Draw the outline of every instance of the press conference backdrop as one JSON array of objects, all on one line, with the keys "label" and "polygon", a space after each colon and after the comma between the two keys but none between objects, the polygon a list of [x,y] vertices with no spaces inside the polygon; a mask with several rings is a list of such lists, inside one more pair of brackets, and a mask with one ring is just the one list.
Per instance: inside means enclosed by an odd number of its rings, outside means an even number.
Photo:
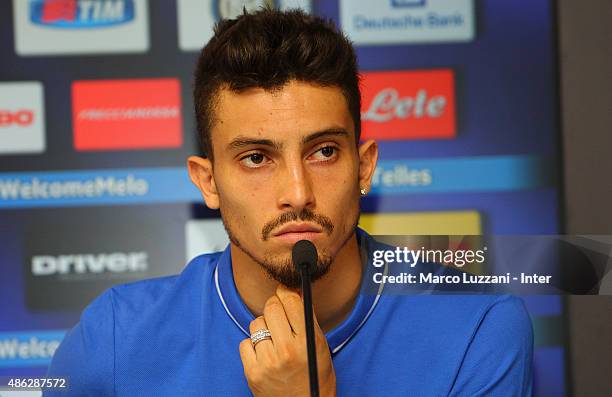
[{"label": "press conference backdrop", "polygon": [[[374,234],[552,234],[560,233],[558,172],[559,164],[554,10],[549,0],[438,0],[240,1],[190,0],[164,1],[128,0],[15,0],[0,2],[0,338],[0,375],[42,376],[66,330],[78,321],[80,311],[98,294],[113,284],[180,272],[187,260],[198,254],[222,249],[227,242],[218,213],[204,208],[197,190],[189,183],[184,164],[187,156],[198,152],[191,95],[192,75],[198,52],[212,34],[212,26],[219,18],[235,16],[239,10],[267,4],[284,8],[299,6],[310,12],[333,19],[354,42],[363,76],[363,137],[378,139],[381,159],[373,179],[372,192],[362,201],[362,225]],[[567,348],[564,343],[564,306],[559,296],[525,296],[535,329],[535,389],[538,396],[565,396]]]}]

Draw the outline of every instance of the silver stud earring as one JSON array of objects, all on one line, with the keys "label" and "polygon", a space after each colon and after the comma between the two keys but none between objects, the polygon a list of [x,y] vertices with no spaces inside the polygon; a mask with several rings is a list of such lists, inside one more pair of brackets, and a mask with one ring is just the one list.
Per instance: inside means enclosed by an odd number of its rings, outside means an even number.
[{"label": "silver stud earring", "polygon": [[366,189],[364,188],[360,188],[360,192],[362,196],[365,196],[367,193]]}]

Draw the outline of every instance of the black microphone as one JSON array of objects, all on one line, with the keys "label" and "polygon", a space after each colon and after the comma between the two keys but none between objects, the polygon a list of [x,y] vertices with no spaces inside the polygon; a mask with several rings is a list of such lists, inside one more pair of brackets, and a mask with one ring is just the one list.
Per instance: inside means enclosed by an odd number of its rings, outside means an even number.
[{"label": "black microphone", "polygon": [[300,273],[301,277],[304,306],[308,361],[309,371],[310,389],[312,397],[319,397],[319,392],[317,366],[315,345],[314,326],[310,272],[314,270],[316,266],[318,258],[316,248],[313,243],[307,240],[300,240],[293,246],[292,253],[292,259],[294,265]]}]

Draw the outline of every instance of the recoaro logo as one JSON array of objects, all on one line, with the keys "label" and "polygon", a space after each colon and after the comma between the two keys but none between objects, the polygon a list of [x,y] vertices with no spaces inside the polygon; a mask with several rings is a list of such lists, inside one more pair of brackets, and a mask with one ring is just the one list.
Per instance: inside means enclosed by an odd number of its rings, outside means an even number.
[{"label": "recoaro logo", "polygon": [[45,150],[44,90],[42,84],[36,81],[21,81],[17,82],[0,82],[0,154],[37,153]]},{"label": "recoaro logo", "polygon": [[109,272],[116,273],[129,273],[146,272],[149,268],[147,251],[124,253],[120,252],[93,254],[78,254],[51,256],[52,255],[37,255],[32,257],[31,266],[31,271],[34,276],[42,276],[97,273]]},{"label": "recoaro logo", "polygon": [[23,127],[28,126],[32,124],[34,119],[34,111],[27,109],[20,109],[15,111],[7,110],[0,109],[0,127],[8,127],[14,125]]}]

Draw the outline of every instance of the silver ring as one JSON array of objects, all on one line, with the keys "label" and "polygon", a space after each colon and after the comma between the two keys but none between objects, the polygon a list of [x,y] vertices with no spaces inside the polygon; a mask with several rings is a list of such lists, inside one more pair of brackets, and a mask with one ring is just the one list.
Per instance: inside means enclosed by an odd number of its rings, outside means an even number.
[{"label": "silver ring", "polygon": [[269,330],[267,329],[262,329],[255,331],[250,337],[254,348],[256,344],[264,340],[272,340],[271,334]]}]

